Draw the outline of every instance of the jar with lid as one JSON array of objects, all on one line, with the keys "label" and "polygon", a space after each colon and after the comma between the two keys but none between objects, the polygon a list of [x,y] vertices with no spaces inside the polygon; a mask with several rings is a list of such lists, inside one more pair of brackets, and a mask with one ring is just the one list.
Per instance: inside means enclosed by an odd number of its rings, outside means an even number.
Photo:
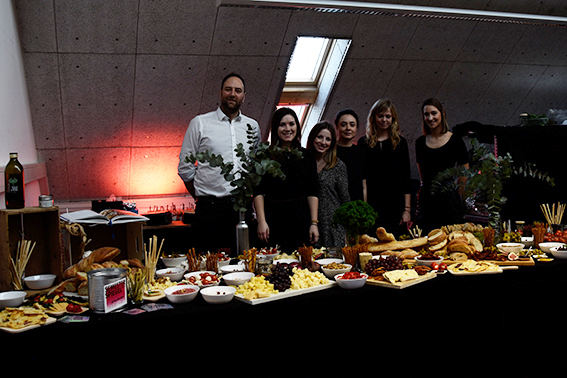
[{"label": "jar with lid", "polygon": [[6,209],[19,209],[25,207],[25,193],[24,170],[22,165],[18,160],[18,154],[14,152],[10,153],[10,159],[5,168],[5,193]]}]

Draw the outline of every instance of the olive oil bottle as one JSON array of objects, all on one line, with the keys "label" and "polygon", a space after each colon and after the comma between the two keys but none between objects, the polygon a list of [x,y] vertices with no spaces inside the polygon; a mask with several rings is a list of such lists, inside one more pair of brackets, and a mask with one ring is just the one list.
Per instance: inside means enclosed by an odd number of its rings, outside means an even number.
[{"label": "olive oil bottle", "polygon": [[10,160],[5,168],[5,191],[6,209],[17,209],[25,207],[24,182],[24,170],[22,165],[18,160],[18,154],[12,152],[10,155]]}]

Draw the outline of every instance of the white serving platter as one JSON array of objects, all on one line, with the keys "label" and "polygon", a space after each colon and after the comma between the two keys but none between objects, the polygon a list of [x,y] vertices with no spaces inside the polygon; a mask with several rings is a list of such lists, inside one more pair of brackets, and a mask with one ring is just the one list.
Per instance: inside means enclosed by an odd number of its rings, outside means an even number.
[{"label": "white serving platter", "polygon": [[327,284],[323,284],[303,289],[289,289],[283,292],[280,292],[276,294],[271,294],[269,297],[253,299],[245,299],[242,294],[235,294],[234,299],[250,304],[254,305],[283,299],[297,296],[315,292],[328,289],[337,285],[336,281],[331,281]]}]

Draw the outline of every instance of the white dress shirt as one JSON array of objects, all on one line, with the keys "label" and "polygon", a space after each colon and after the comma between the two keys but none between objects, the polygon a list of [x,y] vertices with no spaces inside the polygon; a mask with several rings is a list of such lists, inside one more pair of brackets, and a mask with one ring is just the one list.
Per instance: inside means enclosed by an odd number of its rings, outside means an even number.
[{"label": "white dress shirt", "polygon": [[209,151],[210,153],[222,156],[225,163],[233,162],[235,170],[241,169],[241,161],[237,156],[235,150],[238,144],[242,143],[246,151],[248,151],[247,123],[251,125],[257,134],[256,143],[259,143],[260,130],[258,124],[255,120],[240,113],[231,121],[219,108],[215,111],[196,116],[190,121],[184,138],[179,157],[178,174],[184,182],[194,180],[195,196],[209,196],[222,197],[229,196],[234,187],[220,174],[220,168],[211,168],[208,162],[199,162],[196,166],[184,160],[193,153]]}]

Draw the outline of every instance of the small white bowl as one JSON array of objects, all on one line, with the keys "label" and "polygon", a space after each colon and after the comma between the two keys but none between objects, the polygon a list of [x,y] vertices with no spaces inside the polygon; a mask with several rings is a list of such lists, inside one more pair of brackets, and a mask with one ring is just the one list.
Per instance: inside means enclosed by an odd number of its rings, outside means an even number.
[{"label": "small white bowl", "polygon": [[[199,286],[193,285],[187,285],[183,284],[181,285],[177,285],[171,286],[165,289],[164,293],[169,301],[172,303],[187,303],[191,301],[196,297],[200,290]],[[173,294],[179,291],[184,290],[189,292],[178,294]]]},{"label": "small white bowl", "polygon": [[415,260],[417,265],[424,265],[430,267],[432,263],[435,263],[440,264],[443,260],[444,259],[442,256],[438,256],[438,259],[436,259],[424,260],[420,259],[421,255],[417,256],[416,256]]},{"label": "small white bowl", "polygon": [[299,263],[299,260],[295,259],[275,259],[274,261],[273,259],[273,264],[278,264],[282,263],[284,264]]},{"label": "small white bowl", "polygon": [[161,258],[163,262],[166,267],[177,267],[181,266],[182,263],[187,261],[187,257],[185,254],[184,256],[176,257],[161,257]]},{"label": "small white bowl", "polygon": [[230,286],[217,286],[215,287],[208,287],[200,290],[202,296],[207,303],[214,304],[222,304],[230,302],[233,298],[237,288]]},{"label": "small white bowl", "polygon": [[27,294],[25,291],[9,291],[0,293],[0,308],[13,307],[19,307],[24,301]]},{"label": "small white bowl", "polygon": [[39,274],[41,275],[36,275],[25,277],[24,281],[27,287],[32,290],[44,289],[52,286],[56,278],[56,274]]},{"label": "small white bowl", "polygon": [[550,250],[550,252],[555,258],[560,259],[567,259],[567,250],[563,250],[559,251],[558,248],[560,247],[551,247]]},{"label": "small white bowl", "polygon": [[247,269],[243,263],[239,263],[237,264],[232,264],[220,266],[220,269],[221,273],[226,274],[236,272],[243,272]]},{"label": "small white bowl", "polygon": [[173,267],[168,267],[170,268],[161,269],[156,271],[156,275],[159,277],[169,277],[171,281],[179,281],[183,278],[185,271],[183,268]]},{"label": "small white bowl", "polygon": [[[204,287],[213,286],[219,285],[219,278],[216,272],[208,271],[197,271],[195,272],[191,272],[184,275],[184,278],[191,284],[197,285],[202,288]],[[203,275],[206,274],[210,276],[214,276],[215,279],[211,281],[206,281],[208,282],[203,281]]]},{"label": "small white bowl", "polygon": [[512,253],[514,253],[518,255],[524,248],[524,244],[516,242],[517,243],[511,242],[507,243],[500,243],[496,245],[499,250],[503,253],[507,254]]},{"label": "small white bowl", "polygon": [[322,258],[324,259],[319,259],[313,260],[322,266],[332,263],[344,263],[344,259],[332,258]]},{"label": "small white bowl", "polygon": [[542,242],[544,243],[539,243],[539,248],[542,252],[547,253],[551,252],[551,248],[556,248],[565,245],[565,243],[557,242]]},{"label": "small white bowl", "polygon": [[234,273],[230,273],[223,276],[223,279],[228,286],[237,286],[242,285],[251,280],[255,275],[255,273],[249,272],[232,272]]},{"label": "small white bowl", "polygon": [[363,287],[366,282],[368,275],[364,273],[361,273],[362,277],[363,278],[351,279],[344,279],[342,278],[344,274],[345,273],[334,276],[334,277],[336,281],[339,286],[340,287],[344,289],[357,289]]},{"label": "small white bowl", "polygon": [[345,268],[335,269],[330,268],[326,268],[326,265],[322,265],[321,268],[326,277],[330,279],[333,279],[336,275],[345,273],[351,270],[353,266],[349,264],[339,263],[345,266]]}]

